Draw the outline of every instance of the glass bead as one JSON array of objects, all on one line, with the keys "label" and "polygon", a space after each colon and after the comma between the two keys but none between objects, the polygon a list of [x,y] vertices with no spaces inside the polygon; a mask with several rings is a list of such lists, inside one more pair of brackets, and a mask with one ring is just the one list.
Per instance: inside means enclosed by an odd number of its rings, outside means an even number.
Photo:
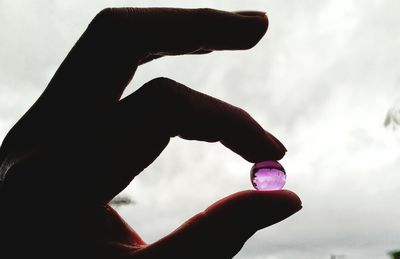
[{"label": "glass bead", "polygon": [[286,180],[286,173],[282,165],[276,161],[264,161],[255,163],[251,169],[251,173],[250,175],[252,184],[254,188],[261,191],[274,190],[278,190],[282,189],[285,184]]}]

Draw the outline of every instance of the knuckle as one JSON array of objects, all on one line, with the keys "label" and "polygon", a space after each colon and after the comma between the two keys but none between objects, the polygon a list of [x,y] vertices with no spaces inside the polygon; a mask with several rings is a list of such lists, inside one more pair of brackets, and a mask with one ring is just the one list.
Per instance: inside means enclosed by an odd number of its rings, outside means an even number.
[{"label": "knuckle", "polygon": [[[162,124],[170,137],[178,136],[181,131],[184,124],[187,124],[187,119],[190,113],[193,97],[193,90],[171,79],[163,77],[158,77],[148,82],[145,87],[149,94],[145,98],[147,102],[152,104],[153,110],[159,120],[158,122]],[[154,105],[155,102],[158,105]]]},{"label": "knuckle", "polygon": [[243,108],[231,105],[232,109],[236,110],[237,114],[239,114],[242,116],[240,117],[247,118],[251,118],[252,120],[252,115],[251,117],[250,113],[243,109]]},{"label": "knuckle", "polygon": [[162,100],[171,99],[176,99],[178,95],[182,92],[185,87],[185,86],[182,85],[171,79],[163,77],[160,77],[153,79],[147,83],[146,84],[145,86],[150,93],[153,97],[154,98]]},{"label": "knuckle", "polygon": [[176,81],[173,80],[165,77],[156,77],[147,83],[153,87],[167,86],[168,88],[168,86],[176,84]]},{"label": "knuckle", "polygon": [[115,14],[114,13],[114,9],[109,7],[110,8],[105,8],[98,13],[97,14],[93,19],[92,22],[92,24],[98,25],[96,24],[107,24],[111,22],[109,21],[112,21]]},{"label": "knuckle", "polygon": [[112,47],[114,51],[123,54],[127,49],[132,48],[132,45],[135,44],[135,53],[139,53],[142,51],[142,47],[136,40],[134,35],[142,34],[140,27],[141,21],[140,23],[141,16],[139,8],[105,8],[98,13],[91,21],[86,32],[87,37],[92,37],[92,41],[100,41],[96,43],[104,46],[108,48]]},{"label": "knuckle", "polygon": [[171,79],[163,77],[159,77],[150,81],[143,86],[144,95],[145,95],[144,99],[151,100],[151,103],[157,103],[157,110],[162,113],[169,117],[176,113],[182,113],[186,111],[190,105],[193,100],[193,90]]},{"label": "knuckle", "polygon": [[116,33],[120,33],[123,28],[124,21],[125,17],[124,12],[123,12],[118,8],[106,8],[102,10],[94,17],[89,25],[89,27],[92,31],[110,36],[110,34],[114,35],[114,37]]},{"label": "knuckle", "polygon": [[107,17],[113,12],[113,8],[109,7],[103,9],[95,16],[98,18],[103,17]]}]

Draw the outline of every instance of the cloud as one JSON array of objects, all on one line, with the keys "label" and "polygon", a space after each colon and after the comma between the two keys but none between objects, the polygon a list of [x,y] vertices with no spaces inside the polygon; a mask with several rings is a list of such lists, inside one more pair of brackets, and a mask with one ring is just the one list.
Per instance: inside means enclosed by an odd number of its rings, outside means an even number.
[{"label": "cloud", "polygon": [[[235,2],[203,1],[168,2],[167,4],[184,7],[209,6],[227,10],[250,9],[267,10],[270,20],[268,35],[253,49],[245,52],[230,52],[214,53],[204,56],[170,57],[147,64],[139,68],[125,96],[152,78],[166,76],[246,109],[264,126],[284,142],[289,151],[282,162],[288,174],[287,188],[297,191],[303,201],[304,209],[289,219],[257,234],[246,245],[236,258],[327,258],[332,254],[345,254],[350,258],[387,258],[386,252],[398,248],[400,228],[399,188],[400,174],[399,138],[383,127],[382,122],[391,106],[399,97],[399,45],[400,1],[387,1],[268,1]],[[121,215],[149,242],[157,240],[218,199],[237,191],[250,188],[249,171],[251,165],[220,145],[185,141],[175,138],[157,160],[135,179],[125,192],[136,199],[138,204],[118,208]],[[133,5],[131,1],[43,1],[21,5],[17,1],[5,0],[0,3],[0,21],[3,25],[0,36],[0,135],[5,136],[7,130],[38,97],[64,57],[97,11],[107,6]],[[165,1],[152,1],[151,6],[166,5]],[[140,6],[148,5],[147,1],[135,2]]]}]

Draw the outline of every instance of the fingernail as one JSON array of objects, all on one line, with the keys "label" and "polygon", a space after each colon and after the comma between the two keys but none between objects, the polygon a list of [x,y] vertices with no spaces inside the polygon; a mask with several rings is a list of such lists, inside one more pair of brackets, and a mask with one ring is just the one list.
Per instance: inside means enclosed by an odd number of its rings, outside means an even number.
[{"label": "fingernail", "polygon": [[238,11],[234,13],[245,16],[251,16],[264,17],[266,16],[266,12],[256,11]]},{"label": "fingernail", "polygon": [[274,136],[270,133],[266,131],[265,132],[268,136],[269,137],[273,140],[276,145],[276,147],[284,152],[287,152],[287,150],[285,146]]}]

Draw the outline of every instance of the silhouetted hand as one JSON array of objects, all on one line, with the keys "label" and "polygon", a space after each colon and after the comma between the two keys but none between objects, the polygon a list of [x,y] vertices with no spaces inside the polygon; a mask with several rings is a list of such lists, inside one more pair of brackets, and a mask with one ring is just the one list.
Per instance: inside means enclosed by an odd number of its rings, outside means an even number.
[{"label": "silhouetted hand", "polygon": [[218,141],[250,162],[283,158],[286,150],[280,142],[265,130],[243,110],[209,96],[205,95],[167,78],[159,78],[152,80],[124,99],[120,97],[139,65],[166,55],[203,54],[218,50],[244,50],[252,47],[264,36],[269,22],[263,12],[242,12],[232,13],[206,9],[172,9],[156,8],[148,9],[122,8],[104,10],[98,14],[64,61],[39,99],[8,134],[2,145],[0,156],[0,169],[2,213],[2,244],[11,251],[12,256],[3,258],[19,258],[24,255],[60,258],[67,255],[75,258],[232,258],[256,231],[287,218],[301,208],[300,199],[290,191],[243,191],[222,199],[190,219],[174,232],[152,244],[146,244],[119,216],[107,203],[127,186],[135,176],[155,160],[173,137],[211,142]]}]

